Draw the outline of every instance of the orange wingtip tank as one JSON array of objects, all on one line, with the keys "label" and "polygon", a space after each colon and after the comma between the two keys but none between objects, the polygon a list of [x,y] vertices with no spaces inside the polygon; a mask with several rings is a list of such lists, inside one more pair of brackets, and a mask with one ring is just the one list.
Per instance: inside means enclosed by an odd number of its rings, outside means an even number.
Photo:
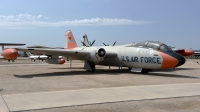
[{"label": "orange wingtip tank", "polygon": [[60,61],[59,65],[60,64],[64,64],[65,63],[65,59],[61,58]]},{"label": "orange wingtip tank", "polygon": [[183,50],[179,51],[176,51],[177,53],[183,56],[191,56],[195,53],[194,52],[193,50]]},{"label": "orange wingtip tank", "polygon": [[10,48],[3,50],[2,54],[1,54],[4,58],[9,59],[16,59],[18,55],[18,54],[17,50],[13,49],[8,49]]}]

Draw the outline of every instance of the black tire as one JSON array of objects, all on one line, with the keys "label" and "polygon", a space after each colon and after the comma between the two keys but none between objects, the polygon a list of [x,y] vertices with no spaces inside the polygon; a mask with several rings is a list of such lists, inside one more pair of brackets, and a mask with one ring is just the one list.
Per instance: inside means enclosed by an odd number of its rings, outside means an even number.
[{"label": "black tire", "polygon": [[91,66],[91,71],[89,72],[95,72],[95,66],[94,62],[89,62],[90,68]]},{"label": "black tire", "polygon": [[144,67],[141,72],[143,74],[148,74],[149,70],[148,69],[144,69]]}]

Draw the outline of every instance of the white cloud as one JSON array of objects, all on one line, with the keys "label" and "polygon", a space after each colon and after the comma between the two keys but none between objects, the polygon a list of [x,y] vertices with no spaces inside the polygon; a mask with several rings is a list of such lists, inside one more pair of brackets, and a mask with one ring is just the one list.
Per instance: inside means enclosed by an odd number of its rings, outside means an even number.
[{"label": "white cloud", "polygon": [[45,27],[54,27],[71,26],[94,26],[111,25],[137,25],[151,23],[150,21],[139,21],[126,19],[122,19],[100,18],[94,18],[78,20],[71,20],[59,21],[55,22],[49,21],[49,18],[42,15],[35,16],[28,14],[18,14],[20,15],[12,16],[13,15],[8,16],[0,15],[0,28],[10,29],[25,28]]}]

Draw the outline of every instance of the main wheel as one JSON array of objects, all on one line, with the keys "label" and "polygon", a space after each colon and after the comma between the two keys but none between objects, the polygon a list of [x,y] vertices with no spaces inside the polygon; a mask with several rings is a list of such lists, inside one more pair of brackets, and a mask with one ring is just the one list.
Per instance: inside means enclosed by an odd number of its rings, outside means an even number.
[{"label": "main wheel", "polygon": [[89,72],[94,72],[95,70],[95,66],[94,62],[89,62],[90,68],[91,66],[91,71]]}]

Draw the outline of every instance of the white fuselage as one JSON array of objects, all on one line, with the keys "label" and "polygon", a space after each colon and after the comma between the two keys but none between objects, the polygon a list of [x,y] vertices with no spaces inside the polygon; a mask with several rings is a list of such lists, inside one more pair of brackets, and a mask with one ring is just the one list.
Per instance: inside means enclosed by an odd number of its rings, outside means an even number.
[{"label": "white fuselage", "polygon": [[103,63],[101,64],[111,63],[117,66],[124,66],[136,68],[143,68],[156,69],[161,68],[163,59],[161,55],[156,50],[144,48],[128,47],[111,47],[107,46],[109,47],[104,47],[106,51],[110,51],[117,52],[117,58],[115,60],[111,59],[106,59],[99,64]]},{"label": "white fuselage", "polygon": [[[102,46],[96,48],[104,48],[106,52],[113,52],[117,54],[117,56],[113,57],[105,57],[103,61],[100,61],[94,64],[99,65],[116,66],[123,66],[128,67],[141,68],[158,69],[160,69],[162,65],[163,59],[159,52],[150,48],[151,49],[145,48],[132,47],[118,46],[113,46],[115,47],[109,46]],[[80,48],[75,48],[78,50],[86,50],[92,47],[82,47]],[[87,58],[89,57],[85,57],[85,60],[89,59]],[[73,57],[72,56],[69,60],[73,59]],[[81,57],[82,59],[84,58],[82,57]],[[77,60],[77,57],[76,58]]]}]

